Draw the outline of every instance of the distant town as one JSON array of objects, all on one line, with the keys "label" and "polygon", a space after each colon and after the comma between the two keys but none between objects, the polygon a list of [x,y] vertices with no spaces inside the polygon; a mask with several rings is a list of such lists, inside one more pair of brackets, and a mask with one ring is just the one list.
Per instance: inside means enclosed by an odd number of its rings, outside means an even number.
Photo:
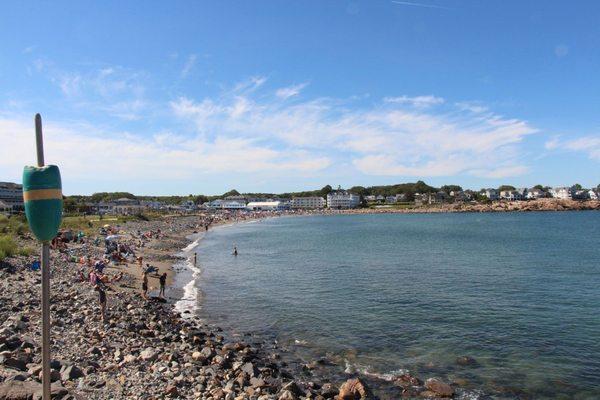
[{"label": "distant town", "polygon": [[[457,203],[474,204],[488,204],[492,202],[518,202],[542,199],[575,200],[583,202],[600,199],[600,185],[595,188],[584,188],[578,184],[562,187],[547,187],[540,185],[530,188],[517,188],[507,185],[496,188],[485,188],[477,191],[465,190],[456,185],[447,185],[437,189],[421,181],[414,183],[367,187],[356,186],[346,190],[339,187],[335,189],[328,185],[319,190],[304,192],[277,194],[242,194],[234,190],[218,196],[191,195],[187,196],[138,196],[125,192],[116,192],[96,193],[90,196],[68,196],[64,198],[66,213],[111,214],[134,215],[147,211],[192,212],[200,210],[215,211],[221,210],[236,211],[272,211],[302,209],[306,210],[331,209],[418,207]],[[19,213],[23,210],[22,184],[9,182],[0,182],[0,213],[8,214]]]}]

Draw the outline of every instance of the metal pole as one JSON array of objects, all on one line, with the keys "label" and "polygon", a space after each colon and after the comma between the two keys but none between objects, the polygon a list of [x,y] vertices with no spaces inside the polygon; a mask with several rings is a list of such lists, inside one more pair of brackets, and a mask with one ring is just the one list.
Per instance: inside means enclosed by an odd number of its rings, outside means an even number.
[{"label": "metal pole", "polygon": [[[50,282],[49,259],[49,242],[42,242],[41,261],[42,285],[42,372],[43,400],[51,400],[51,391],[50,348]],[[44,167],[43,137],[42,134],[42,123],[40,114],[36,114],[35,118],[36,136],[37,160],[38,167]]]}]

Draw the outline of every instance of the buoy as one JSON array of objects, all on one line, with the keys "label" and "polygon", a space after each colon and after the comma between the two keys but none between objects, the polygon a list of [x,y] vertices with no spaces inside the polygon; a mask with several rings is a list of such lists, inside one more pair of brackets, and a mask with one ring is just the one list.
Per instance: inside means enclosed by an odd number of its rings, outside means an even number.
[{"label": "buoy", "polygon": [[63,206],[61,178],[59,168],[54,165],[47,165],[42,167],[26,166],[23,172],[23,195],[25,211],[29,226],[31,230],[37,239],[42,242],[47,242],[53,239],[57,234],[61,223]]}]

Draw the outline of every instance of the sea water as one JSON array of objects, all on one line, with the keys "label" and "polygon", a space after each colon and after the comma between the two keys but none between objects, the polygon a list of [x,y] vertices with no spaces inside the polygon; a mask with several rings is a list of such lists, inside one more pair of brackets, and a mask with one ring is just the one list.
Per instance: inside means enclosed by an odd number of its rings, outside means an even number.
[{"label": "sea water", "polygon": [[[299,344],[315,355],[333,355],[350,372],[363,372],[386,378],[407,370],[423,378],[435,375],[471,388],[480,388],[495,398],[600,398],[600,212],[586,212],[350,215],[285,217],[219,228],[209,232],[196,249],[201,271],[193,283],[200,290],[197,313],[208,321],[237,332],[248,331],[275,337],[280,343]],[[463,355],[475,358],[475,365],[459,365],[455,360]],[[237,246],[239,256],[232,255],[233,246]]]}]

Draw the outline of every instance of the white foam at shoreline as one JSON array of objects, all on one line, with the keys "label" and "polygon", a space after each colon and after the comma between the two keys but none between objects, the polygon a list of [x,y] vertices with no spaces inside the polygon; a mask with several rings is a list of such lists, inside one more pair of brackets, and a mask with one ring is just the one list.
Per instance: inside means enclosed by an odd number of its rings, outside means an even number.
[{"label": "white foam at shoreline", "polygon": [[184,267],[191,271],[192,275],[191,280],[182,288],[183,292],[182,298],[175,303],[175,309],[179,312],[183,314],[184,311],[190,311],[190,316],[195,314],[199,307],[198,303],[199,291],[196,285],[196,282],[201,273],[201,269],[194,264],[193,261],[195,253],[194,249],[198,246],[201,240],[204,236],[204,233],[200,233],[194,241],[184,248],[182,250],[183,253],[187,253],[187,257],[186,262],[182,263]]}]

